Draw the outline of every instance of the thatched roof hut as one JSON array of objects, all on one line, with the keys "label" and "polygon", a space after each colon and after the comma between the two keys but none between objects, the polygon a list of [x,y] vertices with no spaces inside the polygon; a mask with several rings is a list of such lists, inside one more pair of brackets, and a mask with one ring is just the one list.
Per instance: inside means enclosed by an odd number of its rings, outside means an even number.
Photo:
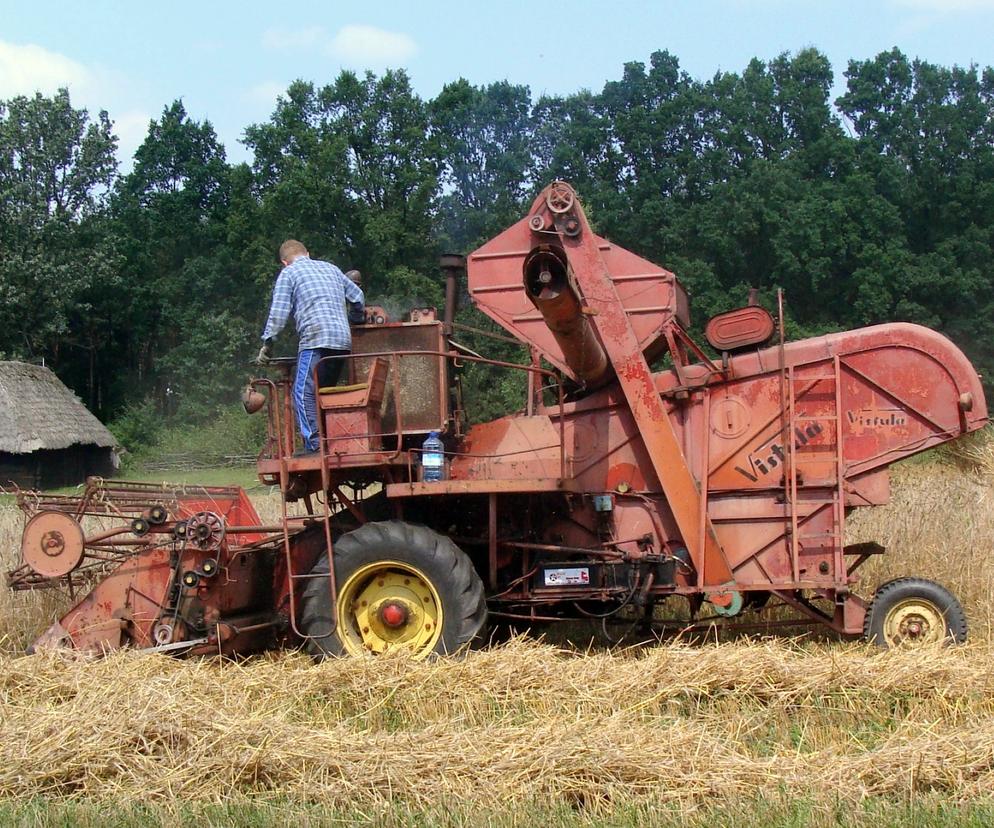
[{"label": "thatched roof hut", "polygon": [[117,442],[113,435],[47,367],[13,361],[0,361],[0,483],[31,487],[52,487],[78,483],[90,474],[105,475],[112,473],[115,465],[114,448]]}]

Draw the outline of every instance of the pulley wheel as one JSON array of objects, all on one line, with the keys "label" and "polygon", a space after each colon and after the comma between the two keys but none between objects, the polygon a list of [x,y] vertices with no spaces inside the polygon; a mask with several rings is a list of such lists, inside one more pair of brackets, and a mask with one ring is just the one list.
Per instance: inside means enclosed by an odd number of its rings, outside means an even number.
[{"label": "pulley wheel", "polygon": [[188,544],[196,547],[205,552],[216,551],[221,548],[225,535],[225,522],[222,516],[210,511],[202,511],[191,516],[186,522],[186,528],[185,537]]},{"label": "pulley wheel", "polygon": [[174,635],[174,628],[172,624],[165,622],[160,622],[154,626],[152,636],[156,645],[166,645],[172,643]]},{"label": "pulley wheel", "polygon": [[85,538],[82,528],[71,516],[62,512],[50,511],[43,511],[32,517],[26,526],[22,536],[21,553],[23,562],[38,574],[48,578],[56,578],[66,575],[79,566],[84,556]]},{"label": "pulley wheel", "polygon": [[147,518],[148,522],[153,525],[160,525],[165,523],[168,518],[168,512],[164,505],[156,504],[150,508]]},{"label": "pulley wheel", "polygon": [[557,181],[550,185],[546,195],[546,204],[550,211],[556,214],[562,214],[567,212],[573,207],[575,199],[574,193],[571,187],[564,182]]}]

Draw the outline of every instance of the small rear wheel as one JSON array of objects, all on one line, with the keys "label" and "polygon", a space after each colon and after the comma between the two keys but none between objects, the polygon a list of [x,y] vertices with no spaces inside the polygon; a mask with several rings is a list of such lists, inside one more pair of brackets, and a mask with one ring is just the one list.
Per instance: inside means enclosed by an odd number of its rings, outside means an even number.
[{"label": "small rear wheel", "polygon": [[864,639],[882,648],[903,647],[921,647],[943,643],[963,643],[967,636],[967,622],[961,605],[948,589],[932,581],[916,578],[900,578],[881,585],[877,590],[868,609],[864,623]]},{"label": "small rear wheel", "polygon": [[[455,652],[475,639],[487,618],[483,585],[469,558],[452,541],[428,528],[398,521],[370,522],[338,538],[334,547],[337,605],[332,607],[329,580],[320,576],[309,581],[301,599],[300,630],[308,637],[304,648],[318,660],[331,655],[380,654],[399,649],[409,650],[416,658]],[[315,575],[328,575],[328,557],[321,558],[311,572]]]}]

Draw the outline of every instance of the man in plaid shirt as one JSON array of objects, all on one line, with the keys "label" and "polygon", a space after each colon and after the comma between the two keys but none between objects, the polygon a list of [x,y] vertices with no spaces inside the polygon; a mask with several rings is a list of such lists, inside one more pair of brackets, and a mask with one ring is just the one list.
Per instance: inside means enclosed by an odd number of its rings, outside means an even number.
[{"label": "man in plaid shirt", "polygon": [[[290,239],[280,247],[279,257],[284,266],[276,281],[269,316],[262,337],[264,343],[259,354],[259,362],[268,361],[273,340],[285,326],[289,316],[293,316],[299,336],[298,357],[293,393],[295,411],[304,446],[294,456],[315,453],[320,449],[314,376],[317,367],[318,388],[336,385],[345,359],[321,359],[346,355],[351,351],[350,318],[360,323],[363,318],[364,296],[360,287],[352,281],[334,264],[311,259],[303,243]],[[349,302],[349,312],[347,316],[345,302]]]}]

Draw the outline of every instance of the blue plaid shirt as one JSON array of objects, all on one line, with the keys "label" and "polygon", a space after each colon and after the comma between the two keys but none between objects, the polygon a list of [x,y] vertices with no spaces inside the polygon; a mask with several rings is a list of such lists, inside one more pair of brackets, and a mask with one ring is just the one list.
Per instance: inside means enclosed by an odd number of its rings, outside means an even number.
[{"label": "blue plaid shirt", "polygon": [[299,350],[321,348],[351,350],[351,333],[344,302],[363,305],[364,297],[362,290],[354,283],[334,264],[301,256],[282,270],[276,281],[268,320],[262,335],[263,340],[275,338],[286,324],[289,315],[293,315],[299,336]]}]

